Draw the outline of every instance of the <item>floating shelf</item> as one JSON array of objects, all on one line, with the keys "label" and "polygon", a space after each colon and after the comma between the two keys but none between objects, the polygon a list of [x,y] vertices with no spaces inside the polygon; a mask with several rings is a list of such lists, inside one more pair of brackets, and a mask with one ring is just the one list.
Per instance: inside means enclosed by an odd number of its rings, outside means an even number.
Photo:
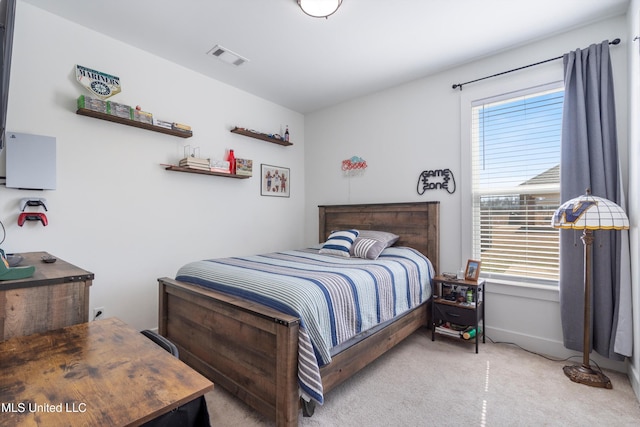
[{"label": "floating shelf", "polygon": [[184,138],[192,137],[193,133],[190,131],[183,131],[165,128],[163,127],[120,117],[84,108],[79,108],[76,112],[77,114],[126,125],[139,128]]},{"label": "floating shelf", "polygon": [[247,130],[247,129],[235,127],[235,128],[231,130],[231,133],[234,133],[246,136],[284,146],[289,146],[293,145],[291,142],[271,137],[266,134]]},{"label": "floating shelf", "polygon": [[198,174],[218,176],[229,178],[244,179],[250,178],[252,176],[242,175],[231,174],[209,171],[183,167],[171,165],[167,166],[168,165],[164,165],[166,170],[180,172],[193,173]]}]

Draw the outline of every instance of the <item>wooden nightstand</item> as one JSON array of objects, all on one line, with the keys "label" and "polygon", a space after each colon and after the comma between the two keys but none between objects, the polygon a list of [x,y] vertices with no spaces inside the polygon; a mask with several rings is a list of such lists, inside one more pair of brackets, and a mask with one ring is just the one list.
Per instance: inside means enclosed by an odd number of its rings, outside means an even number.
[{"label": "wooden nightstand", "polygon": [[25,279],[0,281],[0,342],[12,337],[29,335],[34,333],[43,332],[89,321],[89,290],[95,275],[60,259],[53,263],[44,263],[41,256],[50,255],[46,252],[20,253],[24,258],[20,265],[32,265],[36,267],[33,276]]},{"label": "wooden nightstand", "polygon": [[[451,279],[441,276],[436,276],[432,281],[432,341],[434,341],[436,333],[464,340],[460,331],[444,328],[444,325],[448,323],[475,329],[475,350],[478,354],[479,335],[482,334],[482,342],[485,343],[485,306],[484,295],[485,279],[474,281]],[[467,302],[466,291],[464,295],[464,301],[459,301],[457,296],[462,289],[471,291],[471,301]]]}]

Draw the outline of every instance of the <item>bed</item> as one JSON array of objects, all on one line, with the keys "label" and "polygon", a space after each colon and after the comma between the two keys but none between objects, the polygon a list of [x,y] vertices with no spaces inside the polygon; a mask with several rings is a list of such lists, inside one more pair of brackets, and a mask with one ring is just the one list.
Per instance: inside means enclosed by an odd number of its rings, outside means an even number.
[{"label": "bed", "polygon": [[[299,366],[299,346],[304,347],[304,335],[310,327],[295,314],[247,299],[241,292],[226,293],[226,284],[222,283],[225,292],[204,286],[196,280],[189,283],[191,271],[175,277],[185,279],[159,278],[159,332],[177,345],[182,360],[282,427],[297,425],[301,406],[305,415],[312,414],[315,396],[310,402],[303,388],[304,399],[300,398]],[[325,242],[333,230],[357,229],[362,230],[384,230],[401,236],[394,246],[383,252],[396,257],[400,247],[409,247],[427,257],[437,272],[439,264],[439,202],[434,202],[319,206],[319,242]],[[430,305],[424,300],[398,316],[370,330],[359,331],[356,336],[332,350],[330,362],[318,368],[323,395],[327,393],[415,331],[428,323]],[[319,262],[312,247],[307,253],[314,262]],[[285,251],[278,256],[289,257],[295,255]],[[215,282],[225,282],[216,277]]]}]

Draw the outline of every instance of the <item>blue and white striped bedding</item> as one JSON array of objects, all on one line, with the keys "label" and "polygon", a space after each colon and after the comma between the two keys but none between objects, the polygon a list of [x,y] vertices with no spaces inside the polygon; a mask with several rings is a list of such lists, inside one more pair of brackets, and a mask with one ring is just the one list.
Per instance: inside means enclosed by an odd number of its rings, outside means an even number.
[{"label": "blue and white striped bedding", "polygon": [[338,257],[320,254],[317,248],[312,248],[251,256],[204,260],[190,263],[179,269],[175,279],[203,286],[254,301],[300,318],[298,360],[298,379],[303,394],[323,404],[323,393],[319,367],[331,362],[331,349],[362,332],[405,312],[428,300],[431,294],[431,279],[434,275],[433,267],[428,259],[414,249],[403,247],[391,247],[385,249],[377,260]]}]

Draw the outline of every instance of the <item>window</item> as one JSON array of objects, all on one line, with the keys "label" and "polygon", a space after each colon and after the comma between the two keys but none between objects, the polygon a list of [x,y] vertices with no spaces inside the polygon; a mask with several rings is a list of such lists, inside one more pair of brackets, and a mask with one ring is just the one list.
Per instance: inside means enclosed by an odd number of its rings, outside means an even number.
[{"label": "window", "polygon": [[472,106],[472,135],[473,253],[475,258],[482,260],[482,273],[491,277],[520,278],[540,281],[551,280],[557,281],[559,274],[559,231],[551,226],[551,217],[560,204],[560,145],[564,89],[556,88],[542,91],[538,88],[535,92],[516,94],[474,102]]}]

